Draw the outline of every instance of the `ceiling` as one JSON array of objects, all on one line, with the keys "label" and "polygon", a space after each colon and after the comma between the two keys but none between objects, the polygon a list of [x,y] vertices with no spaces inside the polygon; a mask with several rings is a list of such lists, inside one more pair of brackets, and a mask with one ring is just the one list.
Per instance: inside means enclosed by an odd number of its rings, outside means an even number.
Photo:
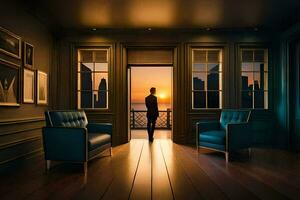
[{"label": "ceiling", "polygon": [[115,28],[179,28],[214,28],[218,29],[235,28],[263,27],[267,28],[278,29],[296,22],[300,19],[300,0],[31,0],[25,1],[30,12],[38,17],[42,20],[56,27],[68,29]]}]

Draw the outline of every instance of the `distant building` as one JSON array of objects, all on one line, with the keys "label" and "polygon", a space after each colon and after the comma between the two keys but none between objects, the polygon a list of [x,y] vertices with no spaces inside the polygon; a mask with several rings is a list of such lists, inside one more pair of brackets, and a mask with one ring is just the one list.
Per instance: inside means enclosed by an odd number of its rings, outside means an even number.
[{"label": "distant building", "polygon": [[204,86],[205,82],[198,78],[199,77],[194,77],[193,80],[193,84],[195,92],[193,93],[194,95],[193,100],[194,98],[194,108],[205,108],[206,106],[206,98],[204,90],[205,89]]},{"label": "distant building", "polygon": [[81,107],[84,108],[92,108],[92,74],[90,69],[83,64],[81,64],[81,73],[82,71],[80,78],[81,76]]},{"label": "distant building", "polygon": [[106,79],[102,78],[99,85],[98,90],[98,100],[96,99],[96,95],[94,95],[94,105],[95,103],[94,107],[97,108],[106,108],[107,106],[107,86]]}]

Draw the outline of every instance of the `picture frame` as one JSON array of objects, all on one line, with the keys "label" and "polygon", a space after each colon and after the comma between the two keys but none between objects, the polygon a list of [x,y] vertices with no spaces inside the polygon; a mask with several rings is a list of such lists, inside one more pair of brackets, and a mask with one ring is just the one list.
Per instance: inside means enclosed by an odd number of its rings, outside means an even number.
[{"label": "picture frame", "polygon": [[20,106],[19,100],[20,94],[20,66],[10,62],[0,59],[0,106]]},{"label": "picture frame", "polygon": [[35,80],[36,76],[35,75],[35,71],[33,70],[28,69],[24,68],[23,73],[23,103],[34,103],[35,101]]},{"label": "picture frame", "polygon": [[34,46],[26,42],[24,42],[24,54],[23,52],[24,60],[24,66],[32,69],[34,66]]},{"label": "picture frame", "polygon": [[21,58],[21,37],[20,37],[13,33],[7,30],[2,27],[0,27],[0,52],[2,52],[5,54],[13,57],[19,59]]},{"label": "picture frame", "polygon": [[40,105],[47,105],[48,103],[48,75],[44,72],[38,70],[37,73],[37,104]]}]

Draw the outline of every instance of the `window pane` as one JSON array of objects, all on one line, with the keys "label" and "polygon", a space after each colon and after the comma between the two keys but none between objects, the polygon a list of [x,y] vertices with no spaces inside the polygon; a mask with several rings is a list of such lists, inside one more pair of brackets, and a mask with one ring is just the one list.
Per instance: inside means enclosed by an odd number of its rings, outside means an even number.
[{"label": "window pane", "polygon": [[81,73],[80,78],[80,89],[83,90],[92,90],[92,73]]},{"label": "window pane", "polygon": [[242,50],[242,62],[252,62],[253,60],[253,51],[251,50]]},{"label": "window pane", "polygon": [[219,62],[219,50],[208,50],[208,62]]},{"label": "window pane", "polygon": [[254,107],[257,108],[264,108],[264,92],[263,90],[261,91],[255,91],[254,94]]},{"label": "window pane", "polygon": [[81,108],[92,108],[92,91],[81,91],[80,94],[81,92],[80,96]]},{"label": "window pane", "polygon": [[103,91],[99,90],[100,91],[95,91],[93,92],[94,102],[94,108],[107,108],[107,107],[108,92],[107,91]]},{"label": "window pane", "polygon": [[108,63],[95,63],[95,71],[103,71],[107,72],[108,70]]},{"label": "window pane", "polygon": [[253,73],[251,72],[242,72],[242,90],[252,90],[253,88]]},{"label": "window pane", "polygon": [[269,70],[267,69],[267,65],[263,64],[265,63],[255,62],[254,65],[254,71],[261,72]]},{"label": "window pane", "polygon": [[217,72],[222,70],[220,69],[219,68],[219,64],[215,63],[216,64],[208,64],[208,70],[207,68],[208,72]]},{"label": "window pane", "polygon": [[207,75],[207,90],[219,90],[219,73],[211,73]]},{"label": "window pane", "polygon": [[206,64],[202,64],[198,63],[196,64],[194,64],[193,72],[194,71],[200,71],[205,72],[206,70]]},{"label": "window pane", "polygon": [[81,63],[80,67],[80,71],[83,72],[92,72],[94,69],[94,63]]},{"label": "window pane", "polygon": [[253,63],[242,63],[242,67],[241,71],[253,71]]},{"label": "window pane", "polygon": [[254,61],[259,62],[264,62],[264,58],[265,54],[264,55],[264,50],[255,50],[254,53]]},{"label": "window pane", "polygon": [[206,73],[194,73],[193,76],[193,90],[205,90],[206,87],[205,86],[207,80]]},{"label": "window pane", "polygon": [[94,73],[94,86],[93,90],[108,90],[108,73]]},{"label": "window pane", "polygon": [[196,50],[192,51],[194,52],[194,57],[193,59],[194,63],[205,63],[206,61],[206,50]]},{"label": "window pane", "polygon": [[241,104],[242,102],[242,108],[253,108],[253,99],[252,95],[253,95],[251,91],[244,91],[240,92],[242,93]]},{"label": "window pane", "polygon": [[92,63],[93,61],[93,51],[87,50],[80,50],[79,61],[80,62],[87,62]]},{"label": "window pane", "polygon": [[206,108],[206,92],[204,91],[200,91],[202,92],[193,92],[193,100],[194,108]]},{"label": "window pane", "polygon": [[107,60],[107,51],[105,50],[98,50],[94,51],[95,58],[94,62],[101,63],[105,63],[109,62]]},{"label": "window pane", "polygon": [[207,96],[208,94],[207,102],[208,100],[208,108],[217,108],[221,107],[219,105],[219,91],[208,91]]}]

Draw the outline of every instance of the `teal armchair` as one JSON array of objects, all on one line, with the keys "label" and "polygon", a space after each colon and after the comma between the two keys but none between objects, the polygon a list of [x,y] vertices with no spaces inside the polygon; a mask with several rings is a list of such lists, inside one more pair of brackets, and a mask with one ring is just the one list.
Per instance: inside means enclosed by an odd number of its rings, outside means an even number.
[{"label": "teal armchair", "polygon": [[112,125],[107,123],[89,123],[84,111],[45,111],[46,127],[43,128],[43,136],[44,154],[46,162],[46,169],[49,170],[51,161],[64,161],[84,163],[84,170],[87,171],[87,162],[97,156],[103,151],[110,148],[110,156],[112,152],[111,144],[112,129]]},{"label": "teal armchair", "polygon": [[234,151],[241,149],[248,148],[250,153],[251,142],[252,144],[251,129],[249,122],[248,124],[251,113],[251,110],[222,110],[221,116],[219,121],[201,122],[196,123],[196,139],[197,151],[199,147],[204,148],[210,149],[221,152],[225,153],[226,163],[229,159],[229,154]]}]

